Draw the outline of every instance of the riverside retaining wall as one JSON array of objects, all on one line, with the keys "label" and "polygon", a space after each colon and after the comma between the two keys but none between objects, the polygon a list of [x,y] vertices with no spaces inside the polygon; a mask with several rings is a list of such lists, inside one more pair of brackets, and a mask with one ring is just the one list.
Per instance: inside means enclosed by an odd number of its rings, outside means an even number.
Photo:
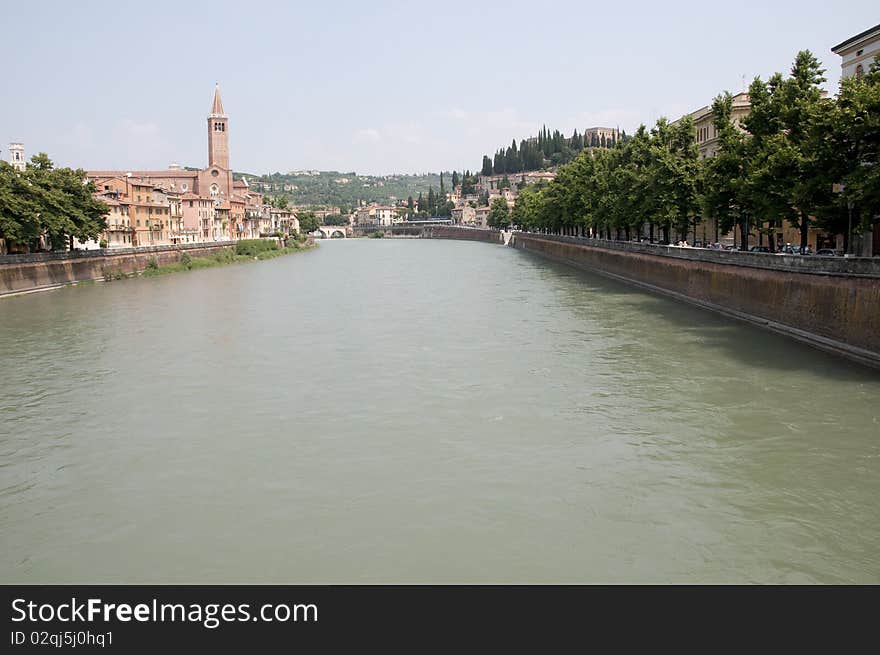
[{"label": "riverside retaining wall", "polygon": [[497,231],[474,228],[467,228],[451,226],[437,226],[433,227],[424,228],[423,237],[428,238],[467,240],[496,243],[503,243],[502,233]]},{"label": "riverside retaining wall", "polygon": [[607,242],[586,243],[583,239],[516,233],[510,244],[516,248],[618,279],[717,311],[793,337],[810,344],[880,369],[880,261],[865,260],[847,261],[842,258],[794,257],[740,253],[721,253],[698,249],[663,248],[661,252],[648,245]]},{"label": "riverside retaining wall", "polygon": [[174,246],[92,250],[66,253],[37,253],[25,255],[12,255],[0,257],[0,296],[50,289],[79,282],[102,280],[109,276],[132,275],[142,272],[151,258],[157,258],[159,265],[176,264],[185,252],[192,257],[207,257],[223,249],[233,247],[234,243],[207,244],[185,244]]}]

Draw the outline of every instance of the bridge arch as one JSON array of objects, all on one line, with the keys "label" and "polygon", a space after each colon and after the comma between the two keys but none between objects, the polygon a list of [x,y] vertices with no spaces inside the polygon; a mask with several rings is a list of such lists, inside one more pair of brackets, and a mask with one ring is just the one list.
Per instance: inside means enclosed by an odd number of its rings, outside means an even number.
[{"label": "bridge arch", "polygon": [[346,238],[346,229],[342,226],[319,226],[314,235],[322,239],[341,238]]}]

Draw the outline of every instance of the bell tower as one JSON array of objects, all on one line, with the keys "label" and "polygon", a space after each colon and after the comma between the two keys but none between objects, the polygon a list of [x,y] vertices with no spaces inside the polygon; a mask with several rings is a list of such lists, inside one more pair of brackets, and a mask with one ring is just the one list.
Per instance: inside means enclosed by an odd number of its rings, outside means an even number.
[{"label": "bell tower", "polygon": [[218,85],[215,85],[211,112],[207,120],[208,126],[208,167],[215,166],[229,170],[228,123],[228,116],[224,113]]},{"label": "bell tower", "polygon": [[24,147],[22,143],[9,143],[9,156],[10,164],[16,169],[20,171],[24,171],[26,165]]}]

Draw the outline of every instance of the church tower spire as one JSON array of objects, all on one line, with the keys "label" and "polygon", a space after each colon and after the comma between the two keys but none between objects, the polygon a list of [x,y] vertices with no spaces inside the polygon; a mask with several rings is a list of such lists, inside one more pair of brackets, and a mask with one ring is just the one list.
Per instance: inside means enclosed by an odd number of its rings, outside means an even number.
[{"label": "church tower spire", "polygon": [[228,124],[228,117],[224,111],[218,85],[215,85],[211,112],[208,118],[208,167],[215,166],[225,169],[229,169]]}]

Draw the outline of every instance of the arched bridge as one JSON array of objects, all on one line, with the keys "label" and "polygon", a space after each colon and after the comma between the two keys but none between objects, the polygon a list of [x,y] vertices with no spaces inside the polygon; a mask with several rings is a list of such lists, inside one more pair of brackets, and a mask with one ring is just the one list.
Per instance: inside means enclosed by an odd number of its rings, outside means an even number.
[{"label": "arched bridge", "polygon": [[347,238],[346,230],[344,226],[319,226],[317,230],[313,233],[316,237],[324,239],[341,238]]}]

